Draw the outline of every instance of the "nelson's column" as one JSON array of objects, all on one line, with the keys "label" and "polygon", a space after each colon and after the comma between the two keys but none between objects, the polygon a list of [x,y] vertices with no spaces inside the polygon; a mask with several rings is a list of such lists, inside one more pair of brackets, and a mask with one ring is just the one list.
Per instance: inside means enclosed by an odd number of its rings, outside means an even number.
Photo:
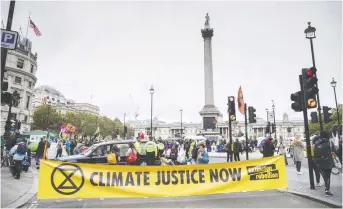
[{"label": "nelson's column", "polygon": [[214,95],[213,76],[212,53],[212,42],[213,30],[209,24],[210,18],[207,12],[206,18],[204,29],[201,29],[202,36],[204,40],[204,69],[205,91],[205,104],[202,110],[199,112],[202,117],[203,121],[203,129],[206,130],[210,129],[212,130],[216,128],[216,124],[218,120],[218,118],[223,116],[221,112],[217,108],[214,104]]}]

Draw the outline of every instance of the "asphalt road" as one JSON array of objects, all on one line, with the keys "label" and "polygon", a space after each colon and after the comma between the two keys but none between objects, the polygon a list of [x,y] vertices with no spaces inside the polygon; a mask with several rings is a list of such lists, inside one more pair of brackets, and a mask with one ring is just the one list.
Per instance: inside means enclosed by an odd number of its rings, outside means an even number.
[{"label": "asphalt road", "polygon": [[[236,208],[240,207],[275,208],[300,208],[298,207],[307,208],[324,208],[325,205],[297,196],[275,190],[271,190],[267,191],[248,192],[240,193],[234,193],[213,195],[181,197],[153,198],[123,198],[101,199],[77,199],[47,200],[37,200],[36,196],[34,197],[26,204],[21,208],[187,208],[192,207],[203,208],[216,207],[223,208],[232,207]],[[226,157],[210,157],[210,162],[215,163],[226,162]],[[260,158],[259,154],[252,154],[250,159]],[[289,159],[289,166],[294,166],[292,159]],[[242,154],[240,159],[245,160],[245,153]],[[307,162],[304,161],[304,167],[307,167]]]},{"label": "asphalt road", "polygon": [[325,208],[325,205],[294,195],[273,190],[268,191],[251,192],[241,193],[236,193],[213,195],[184,197],[154,198],[143,198],[93,199],[80,199],[58,200],[42,200],[38,201],[34,198],[28,203],[21,208],[191,208],[209,208],[213,207],[220,208],[239,208],[243,207],[246,208],[250,207],[259,208],[317,208]]}]

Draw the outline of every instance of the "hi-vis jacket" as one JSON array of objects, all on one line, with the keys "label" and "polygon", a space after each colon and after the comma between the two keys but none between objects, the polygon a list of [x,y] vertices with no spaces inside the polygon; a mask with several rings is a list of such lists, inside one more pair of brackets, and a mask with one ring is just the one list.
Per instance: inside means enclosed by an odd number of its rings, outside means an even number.
[{"label": "hi-vis jacket", "polygon": [[164,150],[164,144],[163,143],[159,143],[158,146],[159,151],[160,150]]},{"label": "hi-vis jacket", "polygon": [[145,150],[147,153],[150,152],[155,152],[155,156],[157,156],[157,147],[156,143],[152,141],[148,141],[145,145]]},{"label": "hi-vis jacket", "polygon": [[136,149],[137,153],[141,155],[145,148],[141,146],[141,142],[138,140],[137,140],[134,145],[135,147],[135,151]]}]

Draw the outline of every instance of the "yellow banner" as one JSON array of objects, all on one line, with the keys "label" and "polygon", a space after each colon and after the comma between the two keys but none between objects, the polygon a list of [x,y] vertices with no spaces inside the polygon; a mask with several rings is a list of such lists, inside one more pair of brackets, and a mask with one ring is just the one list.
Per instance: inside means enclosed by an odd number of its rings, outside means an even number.
[{"label": "yellow banner", "polygon": [[56,161],[41,160],[40,165],[40,169],[38,195],[38,199],[63,198],[98,198],[121,197],[150,197],[183,196],[200,195],[248,191],[287,188],[287,183],[285,165],[283,156],[272,157],[245,161],[226,163],[221,163],[201,165],[165,166],[124,166],[89,164],[64,163]]}]

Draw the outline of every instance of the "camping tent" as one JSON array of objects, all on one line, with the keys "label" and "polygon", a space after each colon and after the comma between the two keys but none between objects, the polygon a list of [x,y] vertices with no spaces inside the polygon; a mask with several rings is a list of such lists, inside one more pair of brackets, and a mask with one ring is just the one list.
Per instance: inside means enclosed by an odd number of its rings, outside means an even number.
[{"label": "camping tent", "polygon": [[[43,136],[47,137],[48,133],[47,131],[37,130],[36,130],[29,132],[21,134],[24,136],[28,136],[30,137],[29,141],[30,143],[35,142],[39,142],[42,136],[43,138]],[[49,137],[57,137],[57,134],[50,132],[49,135]]]}]

